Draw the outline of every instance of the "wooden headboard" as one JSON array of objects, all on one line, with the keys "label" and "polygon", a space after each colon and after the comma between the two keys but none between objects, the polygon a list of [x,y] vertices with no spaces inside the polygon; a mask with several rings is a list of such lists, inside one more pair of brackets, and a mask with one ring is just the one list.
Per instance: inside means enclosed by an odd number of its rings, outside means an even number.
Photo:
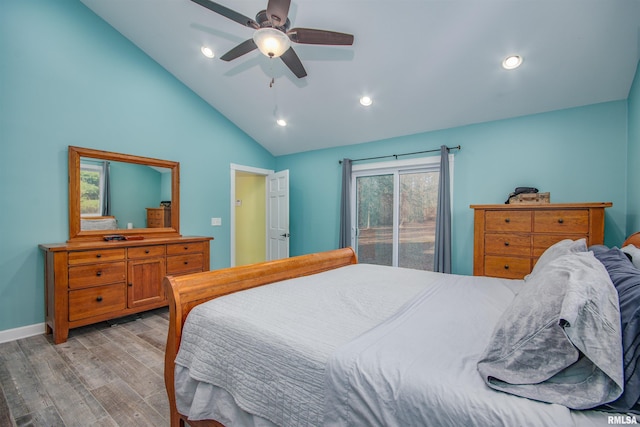
[{"label": "wooden headboard", "polygon": [[622,247],[629,245],[633,245],[639,248],[640,248],[640,232],[635,232],[637,233],[632,234],[626,239],[622,245]]}]

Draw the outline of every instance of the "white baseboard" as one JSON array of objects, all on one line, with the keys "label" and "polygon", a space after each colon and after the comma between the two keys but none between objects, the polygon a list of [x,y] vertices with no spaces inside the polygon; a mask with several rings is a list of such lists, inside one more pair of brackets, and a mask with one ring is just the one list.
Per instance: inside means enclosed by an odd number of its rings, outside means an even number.
[{"label": "white baseboard", "polygon": [[20,339],[42,334],[46,332],[46,323],[40,323],[38,324],[30,325],[7,330],[0,331],[0,343],[3,343],[13,341]]}]

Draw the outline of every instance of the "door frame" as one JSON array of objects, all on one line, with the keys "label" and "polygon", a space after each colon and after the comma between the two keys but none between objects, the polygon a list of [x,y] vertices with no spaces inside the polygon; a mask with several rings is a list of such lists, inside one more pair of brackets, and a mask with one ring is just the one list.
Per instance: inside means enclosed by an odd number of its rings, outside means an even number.
[{"label": "door frame", "polygon": [[[236,172],[245,172],[257,175],[264,176],[265,180],[268,175],[275,173],[274,170],[265,169],[231,163],[230,166],[230,266],[233,267],[236,265],[235,249],[236,251],[236,223],[235,219],[236,203]],[[268,232],[265,238],[265,249],[268,249]],[[268,226],[267,219],[267,215],[265,215],[265,225]]]}]

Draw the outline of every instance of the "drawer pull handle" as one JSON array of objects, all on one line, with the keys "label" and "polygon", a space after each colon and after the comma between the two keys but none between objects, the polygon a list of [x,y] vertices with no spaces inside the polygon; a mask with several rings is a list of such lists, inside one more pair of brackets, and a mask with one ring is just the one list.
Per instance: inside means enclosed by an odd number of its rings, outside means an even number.
[{"label": "drawer pull handle", "polygon": [[98,296],[96,299],[97,302],[101,302],[103,299],[103,297],[102,296]]},{"label": "drawer pull handle", "polygon": [[97,271],[96,274],[97,277],[100,277],[102,275],[102,271]]},{"label": "drawer pull handle", "polygon": [[505,218],[505,222],[508,223],[510,223],[510,218]]},{"label": "drawer pull handle", "polygon": [[507,264],[505,264],[504,267],[505,270],[508,270],[509,269],[509,265]]},{"label": "drawer pull handle", "polygon": [[561,217],[559,220],[558,218],[558,223],[561,224],[563,224],[564,221]]},{"label": "drawer pull handle", "polygon": [[184,250],[188,250],[189,247],[188,246],[184,246]]},{"label": "drawer pull handle", "polygon": [[188,261],[184,261],[184,265],[188,265]]},{"label": "drawer pull handle", "polygon": [[145,250],[145,254],[149,254],[151,252],[148,250],[149,249]]},{"label": "drawer pull handle", "polygon": [[133,286],[133,283],[128,283],[128,286],[131,287]]},{"label": "drawer pull handle", "polygon": [[504,244],[504,246],[508,246],[511,244],[507,241],[505,241]]},{"label": "drawer pull handle", "polygon": [[97,258],[101,258],[102,255],[101,254],[97,254],[96,256]]}]

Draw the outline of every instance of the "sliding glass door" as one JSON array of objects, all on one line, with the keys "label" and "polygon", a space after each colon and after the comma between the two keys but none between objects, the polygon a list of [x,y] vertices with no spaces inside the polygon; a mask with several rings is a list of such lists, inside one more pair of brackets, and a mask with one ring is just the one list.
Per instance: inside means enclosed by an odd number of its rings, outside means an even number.
[{"label": "sliding glass door", "polygon": [[436,214],[437,210],[439,172],[435,171],[399,174],[399,219],[398,232],[399,236],[398,243],[398,266],[423,270],[433,270]]},{"label": "sliding glass door", "polygon": [[357,235],[357,250],[359,262],[372,264],[387,265],[393,265],[394,217],[393,213],[394,197],[394,175],[374,175],[356,177]]},{"label": "sliding glass door", "polygon": [[352,210],[355,214],[352,220],[354,235],[353,241],[358,255],[359,262],[364,263],[404,267],[431,271],[433,267],[439,172],[437,164],[432,166],[412,167],[396,167],[392,168],[354,171],[352,177],[353,183]]}]

